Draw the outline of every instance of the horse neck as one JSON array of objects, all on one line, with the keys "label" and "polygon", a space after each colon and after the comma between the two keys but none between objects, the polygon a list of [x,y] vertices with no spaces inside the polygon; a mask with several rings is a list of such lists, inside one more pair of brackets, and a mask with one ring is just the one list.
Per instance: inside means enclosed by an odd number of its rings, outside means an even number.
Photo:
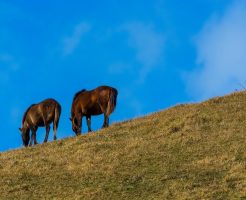
[{"label": "horse neck", "polygon": [[71,117],[74,117],[75,111],[75,101],[73,101],[71,109]]},{"label": "horse neck", "polygon": [[23,128],[26,130],[30,130],[28,122],[25,120],[22,125],[22,129]]},{"label": "horse neck", "polygon": [[71,114],[75,114],[76,110],[80,103],[80,99],[78,95],[74,100],[72,104],[71,113]]}]

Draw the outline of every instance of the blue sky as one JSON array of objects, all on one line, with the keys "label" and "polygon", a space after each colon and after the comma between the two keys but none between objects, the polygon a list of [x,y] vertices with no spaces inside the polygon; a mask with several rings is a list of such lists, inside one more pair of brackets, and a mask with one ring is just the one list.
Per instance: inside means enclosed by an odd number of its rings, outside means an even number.
[{"label": "blue sky", "polygon": [[[100,85],[109,85],[117,88],[119,92],[117,109],[110,117],[110,123],[128,119],[164,109],[179,103],[197,102],[211,97],[225,94],[242,88],[241,84],[246,84],[246,3],[242,0],[191,0],[187,1],[169,0],[128,0],[54,1],[28,1],[0,0],[0,98],[1,102],[0,123],[0,151],[22,147],[22,142],[18,129],[21,125],[22,116],[28,106],[33,103],[37,103],[46,98],[51,97],[59,101],[63,108],[57,135],[59,139],[66,137],[74,136],[69,119],[71,103],[74,93],[81,89],[92,89]],[[102,117],[92,117],[92,127],[94,131],[103,124]],[[43,142],[45,129],[40,128],[38,132],[38,142]],[[84,120],[83,132],[87,130]],[[53,133],[51,130],[49,139],[52,140]]]}]

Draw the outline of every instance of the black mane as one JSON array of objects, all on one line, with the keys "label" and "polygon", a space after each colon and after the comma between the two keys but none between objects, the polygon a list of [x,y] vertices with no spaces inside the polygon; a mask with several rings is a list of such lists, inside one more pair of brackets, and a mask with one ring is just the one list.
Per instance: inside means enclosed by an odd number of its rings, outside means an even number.
[{"label": "black mane", "polygon": [[74,95],[73,100],[74,102],[75,100],[78,96],[80,94],[86,91],[86,89],[83,89],[79,91]]},{"label": "black mane", "polygon": [[25,112],[22,120],[22,123],[23,125],[26,118],[28,112],[32,106],[36,105],[37,104],[33,104],[29,106]]}]

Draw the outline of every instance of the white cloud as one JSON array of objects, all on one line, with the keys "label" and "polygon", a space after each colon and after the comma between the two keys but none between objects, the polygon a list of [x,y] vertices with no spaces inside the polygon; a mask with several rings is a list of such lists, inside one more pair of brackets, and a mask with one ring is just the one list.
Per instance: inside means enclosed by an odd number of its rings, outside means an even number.
[{"label": "white cloud", "polygon": [[162,55],[163,55],[163,51],[165,39],[163,34],[158,32],[150,25],[145,24],[140,22],[132,22],[123,26],[123,31],[127,32],[129,36],[128,42],[130,47],[135,49],[136,51],[136,60],[140,63],[141,67],[139,70],[139,82],[143,82],[147,76],[151,71],[157,65],[160,60]]},{"label": "white cloud", "polygon": [[245,1],[235,1],[231,6],[226,9],[222,16],[214,16],[207,21],[201,31],[196,38],[197,52],[198,55],[197,60],[197,69],[187,75],[186,79],[188,86],[188,90],[195,98],[202,99],[217,95],[221,95],[232,91],[236,89],[242,89],[239,84],[244,82],[246,79],[246,5]]},{"label": "white cloud", "polygon": [[81,23],[76,25],[71,35],[72,36],[65,37],[63,41],[63,54],[65,55],[69,55],[73,53],[76,48],[80,43],[82,36],[83,36],[90,31],[91,27],[88,23],[83,22]]}]

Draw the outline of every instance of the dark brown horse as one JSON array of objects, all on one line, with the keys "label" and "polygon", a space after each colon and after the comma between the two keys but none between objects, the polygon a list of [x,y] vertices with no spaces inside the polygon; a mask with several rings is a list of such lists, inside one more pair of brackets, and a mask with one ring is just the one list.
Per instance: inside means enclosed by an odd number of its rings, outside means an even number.
[{"label": "dark brown horse", "polygon": [[104,115],[104,119],[103,128],[109,126],[109,116],[114,110],[116,106],[117,96],[118,93],[116,89],[108,86],[100,86],[95,89],[90,91],[82,90],[76,93],[74,96],[72,104],[71,113],[72,128],[76,135],[77,135],[81,134],[82,126],[82,120],[83,116],[85,116],[87,121],[88,131],[89,133],[91,130],[91,116],[94,115],[99,115],[103,113]]},{"label": "dark brown horse", "polygon": [[[37,104],[34,104],[29,107],[24,114],[22,122],[22,128],[19,128],[20,132],[21,131],[23,143],[24,146],[32,146],[32,143],[34,139],[34,144],[37,144],[36,137],[36,132],[38,128],[38,127],[42,127],[45,126],[46,128],[46,133],[45,137],[44,142],[47,142],[50,129],[50,125],[53,121],[54,140],[56,140],[56,131],[58,127],[59,120],[61,112],[61,107],[59,103],[56,100],[52,99],[47,99]],[[32,133],[30,144],[29,145],[30,135],[30,129]]]}]

